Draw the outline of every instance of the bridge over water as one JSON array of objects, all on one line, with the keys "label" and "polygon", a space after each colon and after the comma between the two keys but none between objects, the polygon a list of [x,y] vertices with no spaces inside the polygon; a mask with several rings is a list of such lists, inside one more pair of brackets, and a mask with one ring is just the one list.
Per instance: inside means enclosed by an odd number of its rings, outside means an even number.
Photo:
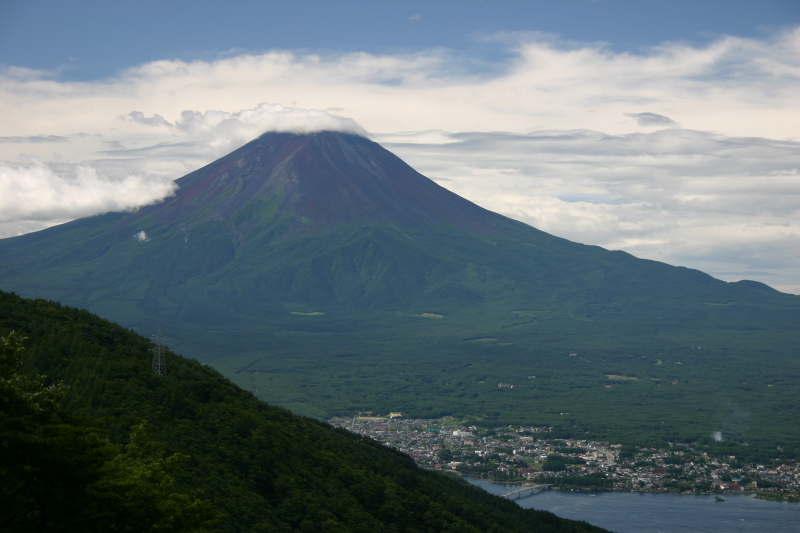
[{"label": "bridge over water", "polygon": [[525,497],[531,496],[540,492],[544,490],[549,490],[554,485],[550,484],[545,484],[541,485],[527,485],[522,488],[502,495],[502,497],[510,499],[519,499]]}]

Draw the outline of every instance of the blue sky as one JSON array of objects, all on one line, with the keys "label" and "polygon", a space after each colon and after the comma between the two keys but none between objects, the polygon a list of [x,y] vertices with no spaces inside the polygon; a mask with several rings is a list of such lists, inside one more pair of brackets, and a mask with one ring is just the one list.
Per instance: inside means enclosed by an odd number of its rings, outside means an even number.
[{"label": "blue sky", "polygon": [[214,1],[81,1],[3,0],[0,4],[0,63],[48,70],[65,69],[59,74],[66,79],[91,79],[114,75],[121,69],[160,59],[209,59],[245,52],[257,53],[273,49],[304,50],[319,53],[364,51],[378,53],[410,52],[437,47],[474,52],[487,60],[503,58],[503,48],[481,38],[501,32],[543,32],[579,42],[606,42],[614,51],[633,50],[677,39],[703,43],[721,34],[760,38],[778,28],[800,24],[800,3],[795,0],[730,0],[716,1],[646,0],[480,1],[436,1],[374,2],[347,0],[331,1],[273,1],[223,2]]},{"label": "blue sky", "polygon": [[338,2],[66,1],[0,0],[0,169],[0,237],[12,236],[103,211],[136,208],[172,193],[172,181],[268,130],[310,131],[323,128],[360,132],[383,144],[428,177],[483,206],[568,239],[701,270],[725,280],[756,279],[788,292],[800,293],[800,97],[800,2],[794,0],[728,1],[540,1]]}]

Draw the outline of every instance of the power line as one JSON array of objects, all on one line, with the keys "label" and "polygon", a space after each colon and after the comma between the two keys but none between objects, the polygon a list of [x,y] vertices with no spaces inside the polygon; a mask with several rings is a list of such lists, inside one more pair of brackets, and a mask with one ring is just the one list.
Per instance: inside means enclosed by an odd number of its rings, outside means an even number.
[{"label": "power line", "polygon": [[165,349],[164,342],[164,335],[163,337],[161,326],[159,326],[157,334],[155,336],[155,340],[151,342],[155,345],[151,349],[153,353],[152,366],[152,370],[158,375],[163,377],[166,373],[164,353]]}]

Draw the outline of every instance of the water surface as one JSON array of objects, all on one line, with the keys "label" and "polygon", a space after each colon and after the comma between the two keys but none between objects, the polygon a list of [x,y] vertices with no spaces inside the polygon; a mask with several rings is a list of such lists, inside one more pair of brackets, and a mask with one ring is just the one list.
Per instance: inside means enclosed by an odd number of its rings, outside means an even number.
[{"label": "water surface", "polygon": [[[767,501],[741,495],[724,495],[725,502],[716,502],[714,496],[708,495],[697,496],[623,492],[605,492],[599,493],[551,491],[516,500],[521,507],[550,511],[561,517],[585,521],[619,533],[686,533],[693,532],[800,533],[800,504]],[[493,494],[505,494],[523,486],[513,484],[493,484],[487,481],[473,478],[466,479]]]}]

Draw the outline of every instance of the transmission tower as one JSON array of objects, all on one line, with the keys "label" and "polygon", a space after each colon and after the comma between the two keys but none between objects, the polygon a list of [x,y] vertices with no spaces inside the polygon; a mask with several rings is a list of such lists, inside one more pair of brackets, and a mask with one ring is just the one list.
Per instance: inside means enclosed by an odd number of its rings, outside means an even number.
[{"label": "transmission tower", "polygon": [[152,352],[153,350],[152,369],[157,375],[162,376],[166,374],[164,354],[165,347],[164,346],[164,335],[163,337],[161,326],[159,326],[157,334],[155,336],[155,340],[152,341],[153,345]]}]

